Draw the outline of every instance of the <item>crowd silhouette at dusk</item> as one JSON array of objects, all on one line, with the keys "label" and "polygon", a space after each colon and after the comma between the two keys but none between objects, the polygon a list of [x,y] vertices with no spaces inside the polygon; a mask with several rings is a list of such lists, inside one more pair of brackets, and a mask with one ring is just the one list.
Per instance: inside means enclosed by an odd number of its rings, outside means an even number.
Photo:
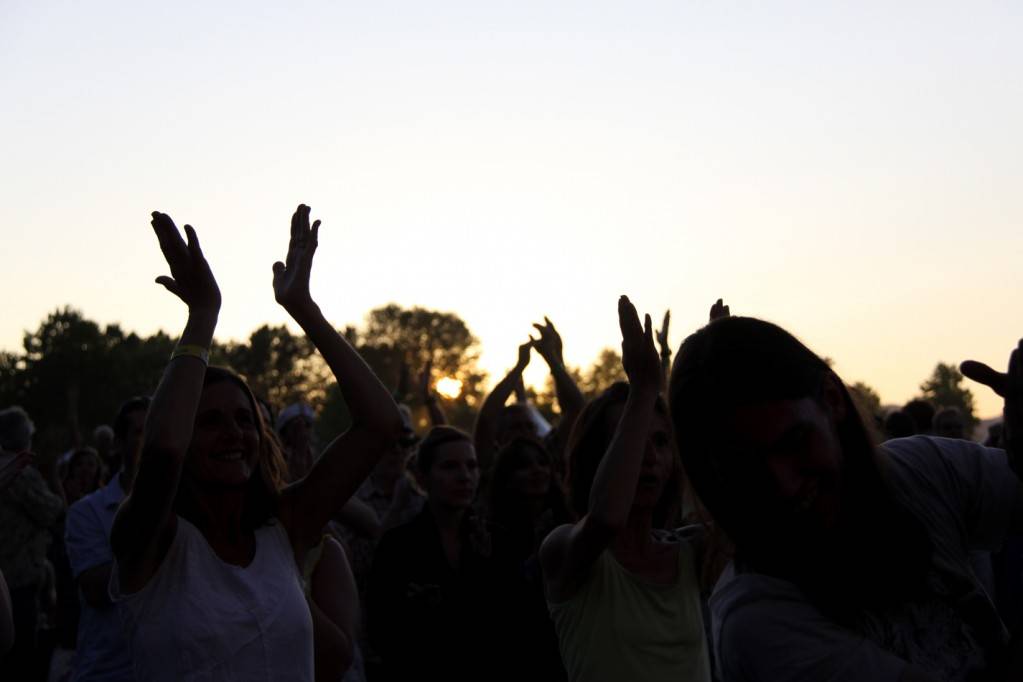
[{"label": "crowd silhouette at dusk", "polygon": [[[329,294],[309,290],[321,223],[301,204],[292,217],[285,259],[269,267],[267,291],[299,327],[338,385],[350,426],[326,442],[315,429],[319,415],[307,400],[274,405],[239,374],[209,361],[222,304],[215,263],[206,261],[196,229],[155,211],[150,222],[170,272],[155,281],[184,304],[185,322],[158,384],[142,395],[122,395],[117,412],[52,467],[39,466],[33,415],[18,405],[0,405],[0,679],[21,681],[268,680],[372,682],[481,680],[771,682],[795,680],[926,682],[1023,679],[1023,344],[1012,351],[1006,373],[966,359],[960,371],[1004,398],[1004,419],[977,443],[962,409],[916,400],[880,415],[868,413],[859,394],[792,331],[713,302],[705,325],[690,332],[677,350],[669,347],[667,313],[658,327],[627,295],[606,304],[620,327],[622,379],[586,396],[564,361],[562,337],[549,318],[524,331],[516,362],[481,401],[471,430],[453,424],[437,396],[430,362],[418,368],[413,388],[386,386],[351,340],[331,326],[321,309]],[[535,354],[548,368],[557,403],[545,415],[530,400],[521,376]],[[406,400],[411,393],[426,415],[418,421]]]}]

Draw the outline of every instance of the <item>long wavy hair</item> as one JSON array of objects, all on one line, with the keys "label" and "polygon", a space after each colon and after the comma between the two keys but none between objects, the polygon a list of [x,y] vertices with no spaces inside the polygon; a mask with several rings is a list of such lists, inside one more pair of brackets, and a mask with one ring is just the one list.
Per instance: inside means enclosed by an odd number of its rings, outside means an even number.
[{"label": "long wavy hair", "polygon": [[[254,394],[242,378],[227,368],[212,366],[206,369],[203,385],[203,389],[216,384],[228,382],[240,388],[246,397],[257,425],[259,436],[257,468],[246,485],[242,525],[245,529],[255,529],[266,524],[269,519],[276,515],[280,492],[284,487],[287,476],[287,466],[277,440],[270,425],[266,423]],[[174,507],[176,513],[194,523],[198,520],[199,512],[190,485],[179,485]]]},{"label": "long wavy hair", "polygon": [[500,449],[495,458],[488,494],[487,511],[490,521],[506,528],[513,528],[524,525],[533,527],[521,495],[511,489],[510,481],[515,472],[528,464],[529,457],[534,456],[551,466],[550,483],[544,498],[544,510],[550,512],[557,523],[568,523],[572,518],[567,505],[565,493],[555,471],[553,459],[541,442],[525,437],[517,437]]},{"label": "long wavy hair", "polygon": [[[582,410],[571,433],[568,446],[568,492],[572,510],[580,519],[588,513],[590,491],[599,465],[610,445],[617,428],[617,422],[612,421],[610,412],[614,407],[624,405],[629,395],[629,385],[624,382],[615,382]],[[676,526],[680,518],[684,477],[672,435],[673,468],[654,511],[653,524],[654,529],[666,529]],[[654,409],[667,419],[668,411],[663,399],[658,397]]]}]

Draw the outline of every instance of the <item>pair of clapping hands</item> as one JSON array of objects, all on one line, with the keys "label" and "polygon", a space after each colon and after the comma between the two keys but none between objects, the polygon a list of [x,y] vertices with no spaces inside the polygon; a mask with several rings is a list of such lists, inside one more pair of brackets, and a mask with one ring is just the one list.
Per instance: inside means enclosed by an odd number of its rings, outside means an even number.
[{"label": "pair of clapping hands", "polygon": [[[156,281],[183,301],[191,312],[217,314],[221,305],[220,289],[210,267],[202,252],[196,232],[191,225],[184,225],[184,240],[170,215],[153,211],[151,224],[159,241],[160,246],[172,275],[156,277]],[[291,220],[291,236],[285,261],[273,263],[273,290],[277,302],[289,310],[312,304],[312,299],[308,289],[313,256],[318,242],[319,219],[310,225],[310,208],[303,204],[298,206]]]}]

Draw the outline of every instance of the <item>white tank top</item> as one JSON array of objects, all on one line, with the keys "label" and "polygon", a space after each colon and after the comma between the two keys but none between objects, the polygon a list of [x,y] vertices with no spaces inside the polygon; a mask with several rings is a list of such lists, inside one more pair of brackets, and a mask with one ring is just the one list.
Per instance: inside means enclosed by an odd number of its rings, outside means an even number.
[{"label": "white tank top", "polygon": [[119,593],[116,562],[110,585],[111,598],[118,604],[138,680],[207,682],[282,680],[310,682],[314,679],[312,618],[300,584],[301,579],[285,528],[275,519],[255,532],[256,549],[253,561],[245,568],[225,563],[214,552],[199,530],[179,516],[175,538],[158,570],[142,590],[128,595]]}]

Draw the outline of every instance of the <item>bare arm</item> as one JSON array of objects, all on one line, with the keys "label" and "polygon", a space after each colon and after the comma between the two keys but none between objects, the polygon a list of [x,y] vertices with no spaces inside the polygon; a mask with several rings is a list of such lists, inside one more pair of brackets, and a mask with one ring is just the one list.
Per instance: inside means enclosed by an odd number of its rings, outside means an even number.
[{"label": "bare arm", "polygon": [[533,346],[533,341],[531,340],[519,346],[518,361],[514,368],[499,382],[485,399],[478,414],[474,430],[474,444],[481,471],[487,471],[494,460],[495,450],[497,422],[501,411],[514,391],[517,383],[530,358],[530,351]]},{"label": "bare arm", "polygon": [[358,497],[352,496],[336,516],[336,520],[360,535],[376,540],[381,534],[383,529],[375,511]]},{"label": "bare arm", "polygon": [[421,372],[419,379],[419,388],[420,396],[429,413],[432,426],[447,425],[447,419],[432,388],[432,361],[428,361]]},{"label": "bare arm", "polygon": [[557,528],[542,545],[540,555],[547,591],[553,601],[563,601],[572,597],[585,579],[594,562],[627,523],[640,473],[661,381],[661,365],[654,345],[650,317],[646,316],[645,327],[641,326],[635,307],[624,295],[619,302],[619,317],[623,340],[623,364],[630,381],[629,395],[620,420],[608,449],[598,467],[589,496],[588,512],[578,523]]},{"label": "bare arm", "polygon": [[314,625],[314,659],[317,682],[338,681],[352,664],[359,609],[359,599],[353,575],[343,549],[337,540],[329,536],[324,539],[324,546],[320,560],[313,572],[311,596],[309,603]]},{"label": "bare arm", "polygon": [[545,317],[543,325],[533,324],[540,334],[540,339],[533,342],[534,346],[548,365],[554,381],[556,395],[561,413],[553,447],[555,452],[550,453],[561,460],[567,448],[568,439],[576,419],[584,407],[585,400],[575,381],[566,368],[563,358],[563,344],[560,335],[549,318]]},{"label": "bare arm", "polygon": [[[133,489],[118,511],[111,533],[111,545],[118,564],[122,590],[136,591],[145,585],[159,566],[173,538],[176,527],[173,505],[190,441],[206,368],[206,361],[192,355],[181,355],[170,361],[154,395],[147,416],[142,450]],[[185,302],[189,309],[188,320],[177,346],[208,349],[211,345],[221,302],[219,288],[202,253],[194,230],[186,224],[187,245],[168,215],[154,212],[152,223],[173,277],[161,277],[156,280]]]},{"label": "bare arm", "polygon": [[309,279],[318,236],[319,220],[309,227],[309,207],[300,204],[293,217],[287,263],[274,263],[274,289],[276,299],[302,328],[331,369],[351,413],[352,427],[328,445],[307,476],[285,490],[282,496],[281,515],[296,548],[311,547],[319,541],[324,526],[345,504],[372,470],[380,456],[397,439],[402,427],[401,416],[390,393],[359,355],[325,318],[309,292]]},{"label": "bare arm", "polygon": [[657,330],[655,335],[660,352],[661,363],[662,367],[662,374],[666,383],[670,374],[672,353],[668,338],[670,323],[670,310],[667,310],[664,315],[661,329]]}]

